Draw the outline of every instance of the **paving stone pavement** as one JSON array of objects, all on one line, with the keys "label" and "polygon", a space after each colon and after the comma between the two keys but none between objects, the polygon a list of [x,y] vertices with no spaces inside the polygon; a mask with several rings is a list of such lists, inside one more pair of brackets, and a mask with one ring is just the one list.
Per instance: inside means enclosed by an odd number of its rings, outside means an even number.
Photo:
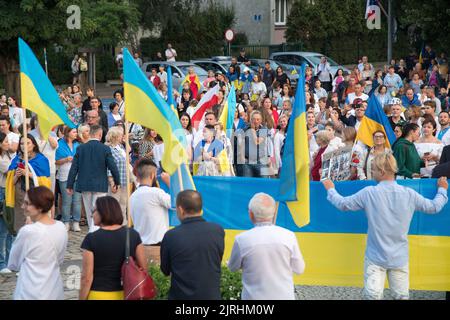
[{"label": "paving stone pavement", "polygon": [[[79,287],[82,263],[82,258],[80,246],[87,232],[87,227],[82,227],[82,233],[69,232],[69,242],[64,261],[61,269],[65,290],[65,300],[77,300]],[[358,300],[362,298],[362,289],[353,287],[338,287],[316,286],[296,286],[296,297],[300,300]],[[15,274],[5,276],[0,274],[0,300],[8,300],[12,299],[13,294],[15,287],[17,278]],[[416,300],[445,300],[445,292],[425,291],[410,291],[410,298]],[[392,299],[388,288],[385,291],[385,299]]]}]

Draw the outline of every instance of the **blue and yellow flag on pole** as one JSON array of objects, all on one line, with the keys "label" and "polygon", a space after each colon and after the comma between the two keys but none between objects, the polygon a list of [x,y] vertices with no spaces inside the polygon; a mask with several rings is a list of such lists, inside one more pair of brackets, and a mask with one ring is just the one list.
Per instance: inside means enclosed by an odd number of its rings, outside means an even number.
[{"label": "blue and yellow flag on pole", "polygon": [[30,110],[39,116],[39,124],[42,135],[47,138],[53,127],[61,124],[65,124],[73,128],[77,127],[68,117],[65,107],[59,98],[57,93],[41,66],[31,49],[21,38],[18,39],[19,51],[21,90],[21,97],[23,107]]},{"label": "blue and yellow flag on pole", "polygon": [[173,88],[172,73],[171,68],[172,67],[168,66],[167,71],[167,81],[168,93],[168,97],[167,102],[170,107],[174,112],[176,115],[178,114],[176,109],[174,97],[173,92]]},{"label": "blue and yellow flag on pole", "polygon": [[164,142],[164,153],[161,163],[162,167],[171,177],[171,189],[172,203],[178,192],[175,190],[195,189],[193,181],[187,166],[187,153],[185,148],[187,144],[186,136],[177,115],[158,93],[155,88],[140,69],[129,52],[125,47],[124,51],[124,88],[127,99],[125,110],[125,116],[127,121],[133,122],[155,130],[162,138]]},{"label": "blue and yellow flag on pole", "polygon": [[[236,93],[234,85],[232,85],[225,104],[220,117],[219,122],[223,125],[223,129],[228,139],[232,139],[231,138],[233,127],[234,117],[236,109]],[[232,168],[230,164],[229,157],[225,144],[223,149],[218,156],[220,165],[220,169],[222,173],[232,173]]]},{"label": "blue and yellow flag on pole", "polygon": [[282,166],[280,176],[280,184],[278,201],[285,202],[292,216],[295,223],[300,227],[307,225],[310,221],[310,214],[309,153],[306,119],[306,102],[304,89],[305,87],[305,65],[303,65],[301,70],[291,117],[290,117],[288,129],[284,144],[284,150],[282,158]]},{"label": "blue and yellow flag on pole", "polygon": [[387,117],[383,110],[382,106],[376,96],[373,94],[369,97],[368,106],[359,128],[357,132],[356,140],[360,141],[370,147],[374,146],[373,145],[373,134],[377,131],[381,131],[385,133],[386,138],[386,147],[392,147],[392,146],[396,139],[396,137]]}]

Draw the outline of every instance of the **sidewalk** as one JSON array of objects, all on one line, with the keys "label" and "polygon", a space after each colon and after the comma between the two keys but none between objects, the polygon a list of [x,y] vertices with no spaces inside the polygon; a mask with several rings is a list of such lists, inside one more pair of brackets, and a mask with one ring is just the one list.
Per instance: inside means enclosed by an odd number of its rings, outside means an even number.
[{"label": "sidewalk", "polygon": [[[68,246],[64,262],[61,271],[64,285],[65,295],[65,300],[77,300],[78,296],[80,279],[82,267],[82,253],[80,247],[82,241],[87,233],[87,227],[82,227],[82,233],[70,232]],[[298,300],[360,300],[362,297],[362,289],[353,287],[336,287],[314,286],[295,286],[296,296]],[[11,300],[15,287],[17,278],[15,274],[5,276],[0,276],[0,300]],[[445,300],[445,292],[425,291],[410,291],[410,299],[419,300]],[[385,299],[392,300],[389,290],[385,290]]]}]

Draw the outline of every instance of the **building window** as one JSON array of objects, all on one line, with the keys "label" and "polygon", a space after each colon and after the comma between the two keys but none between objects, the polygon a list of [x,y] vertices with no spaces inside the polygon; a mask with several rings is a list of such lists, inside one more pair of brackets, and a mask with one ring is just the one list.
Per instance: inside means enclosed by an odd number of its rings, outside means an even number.
[{"label": "building window", "polygon": [[283,26],[286,25],[287,17],[289,13],[290,6],[289,5],[288,0],[275,0],[275,25]]}]

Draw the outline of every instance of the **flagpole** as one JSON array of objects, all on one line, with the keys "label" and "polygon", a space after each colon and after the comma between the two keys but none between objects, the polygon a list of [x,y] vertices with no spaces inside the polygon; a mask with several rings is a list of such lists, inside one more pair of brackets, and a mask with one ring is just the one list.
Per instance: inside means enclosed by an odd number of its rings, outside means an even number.
[{"label": "flagpole", "polygon": [[181,171],[181,165],[182,165],[181,163],[177,170],[178,176],[180,187],[180,191],[184,191],[183,181]]},{"label": "flagpole", "polygon": [[[23,105],[22,108],[22,112],[24,121],[23,124],[23,137],[25,138],[21,140],[23,140],[24,148],[24,152],[23,152],[25,163],[25,190],[28,191],[29,189],[29,170],[28,166],[29,162],[28,153],[28,149],[27,147],[28,143],[26,139],[28,139],[27,134],[28,136],[27,124],[26,113],[26,109]],[[20,144],[18,148],[21,148]]]},{"label": "flagpole", "polygon": [[126,147],[125,145],[126,161],[126,180],[127,200],[127,221],[128,227],[131,227],[131,213],[130,196],[131,192],[130,187],[130,172],[129,168],[130,162],[130,156],[128,150],[130,149],[129,140],[129,123],[127,119],[125,117],[125,139]]}]

